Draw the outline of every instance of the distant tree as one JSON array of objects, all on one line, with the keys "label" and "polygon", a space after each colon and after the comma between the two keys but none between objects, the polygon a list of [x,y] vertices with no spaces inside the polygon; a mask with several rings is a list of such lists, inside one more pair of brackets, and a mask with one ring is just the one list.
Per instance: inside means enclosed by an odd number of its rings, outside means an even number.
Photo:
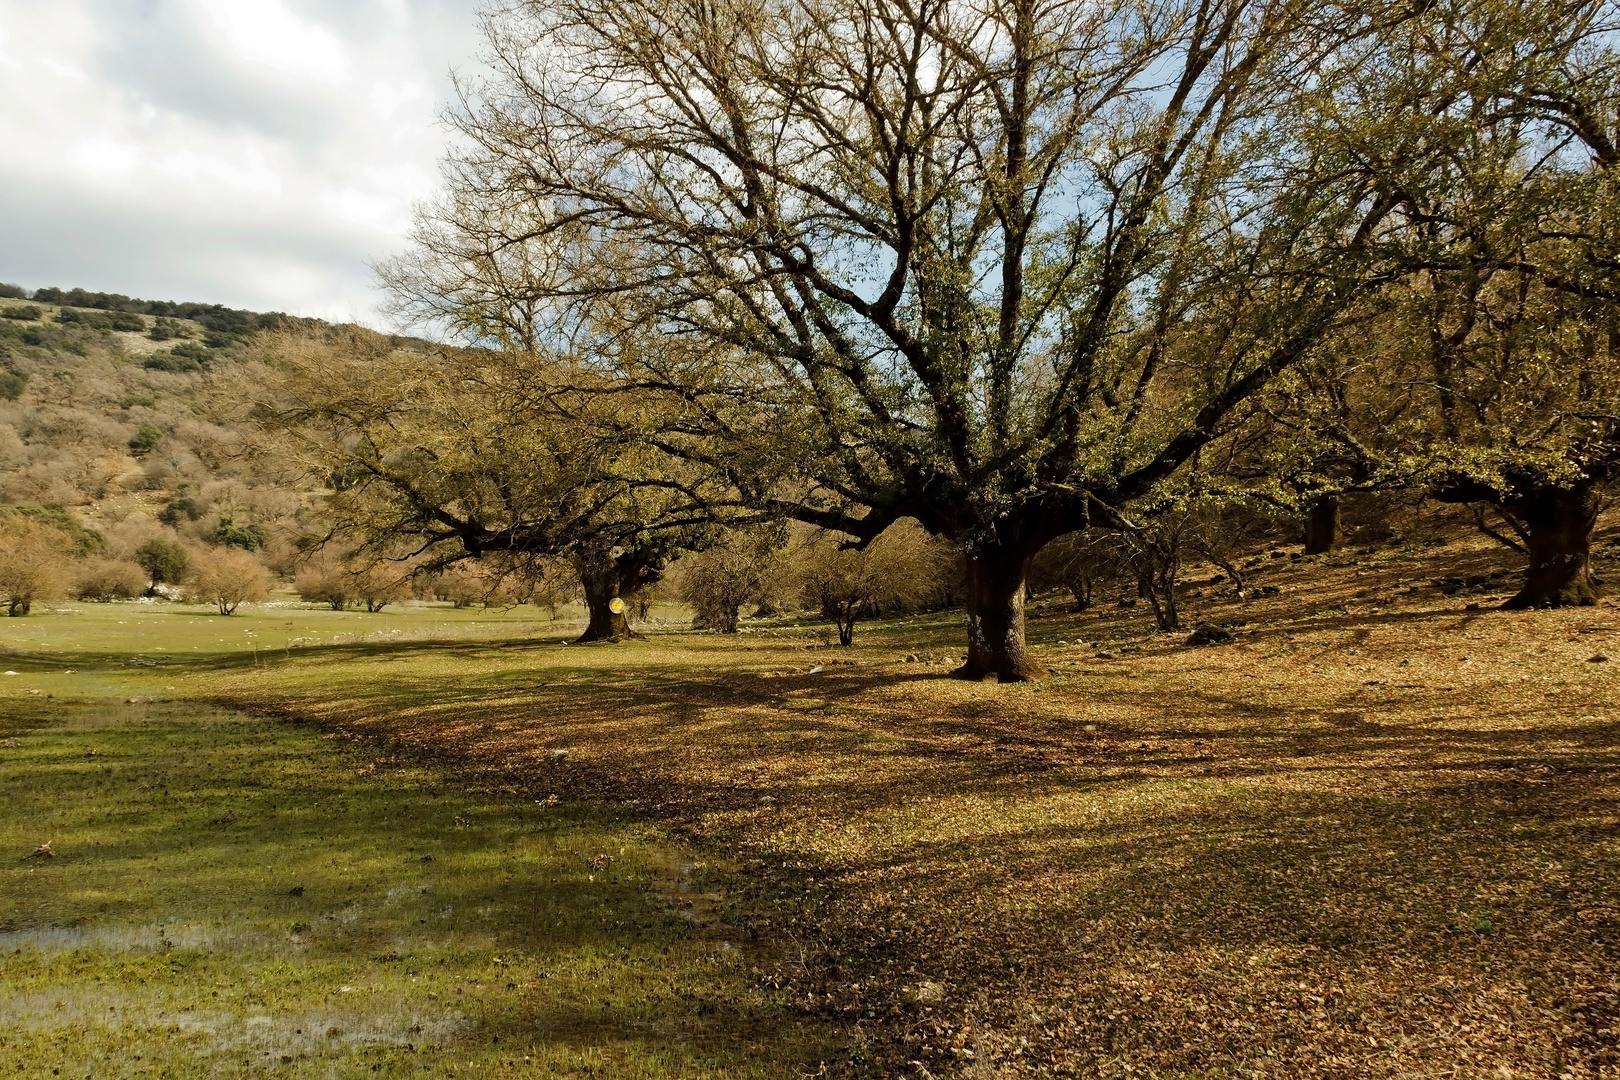
[{"label": "distant tree", "polygon": [[295,576],[294,587],[302,601],[325,604],[335,611],[343,611],[354,598],[353,581],[339,561],[329,557],[318,557],[299,568]]},{"label": "distant tree", "polygon": [[419,571],[430,575],[476,559],[483,577],[522,580],[528,565],[565,558],[579,575],[589,615],[581,641],[624,638],[632,629],[612,604],[659,580],[671,555],[695,542],[694,531],[713,518],[710,500],[691,470],[671,469],[637,437],[645,412],[633,394],[595,394],[595,377],[585,364],[542,352],[419,348],[355,328],[278,336],[261,344],[265,364],[243,372],[266,443],[262,449],[305,475],[332,477],[320,519],[328,540],[375,558],[393,557],[406,544],[420,552]]},{"label": "distant tree", "polygon": [[700,624],[726,634],[736,634],[742,608],[766,595],[781,560],[781,538],[773,529],[731,530],[719,540],[696,554],[685,557],[676,564],[680,598],[695,610]]},{"label": "distant tree", "polygon": [[155,596],[159,587],[163,585],[177,585],[183,582],[190,562],[186,549],[177,542],[161,538],[154,538],[143,543],[136,549],[134,557],[136,563],[146,572],[148,582],[144,595]]},{"label": "distant tree", "polygon": [[371,613],[381,612],[388,605],[409,599],[411,595],[410,569],[398,563],[377,561],[357,567],[350,571],[355,599]]},{"label": "distant tree", "polygon": [[24,288],[15,284],[5,283],[0,283],[0,298],[13,299],[29,299],[29,292]]},{"label": "distant tree", "polygon": [[63,594],[67,568],[64,554],[68,547],[65,537],[57,530],[27,518],[13,516],[0,521],[0,602],[5,604],[8,616],[17,617],[30,614],[34,603],[56,599]]},{"label": "distant tree", "polygon": [[1036,560],[1031,572],[1032,581],[1038,588],[1061,587],[1070,593],[1074,612],[1083,612],[1092,607],[1098,587],[1118,578],[1122,570],[1124,551],[1118,534],[1110,530],[1089,529],[1061,537],[1042,551]]},{"label": "distant tree", "polygon": [[949,545],[931,538],[914,520],[902,519],[862,549],[845,547],[842,536],[824,534],[807,537],[791,551],[792,574],[803,602],[837,624],[840,645],[851,646],[857,621],[920,606],[939,593],[939,580],[953,569],[953,553]]},{"label": "distant tree", "polygon": [[194,558],[187,584],[189,602],[214,604],[221,615],[231,616],[242,603],[258,601],[268,598],[270,583],[267,572],[254,556],[240,549],[223,548],[207,551]]}]

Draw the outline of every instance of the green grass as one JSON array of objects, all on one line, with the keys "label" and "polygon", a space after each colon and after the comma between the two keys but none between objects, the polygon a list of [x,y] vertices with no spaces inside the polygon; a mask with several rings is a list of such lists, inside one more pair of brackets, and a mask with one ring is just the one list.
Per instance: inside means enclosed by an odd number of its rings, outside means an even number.
[{"label": "green grass", "polygon": [[294,637],[364,628],[481,636],[531,628],[512,615],[419,609],[375,616],[274,609],[229,619],[158,605],[118,605],[4,625],[11,652],[0,701],[0,1076],[57,1076],[446,1076],[776,1077],[811,1070],[827,1046],[750,973],[762,959],[712,918],[727,874],[695,863],[654,829],[586,803],[541,804],[512,790],[482,790],[432,764],[325,737],[314,728],[220,711],[195,701],[222,668],[252,668],[245,631]]}]

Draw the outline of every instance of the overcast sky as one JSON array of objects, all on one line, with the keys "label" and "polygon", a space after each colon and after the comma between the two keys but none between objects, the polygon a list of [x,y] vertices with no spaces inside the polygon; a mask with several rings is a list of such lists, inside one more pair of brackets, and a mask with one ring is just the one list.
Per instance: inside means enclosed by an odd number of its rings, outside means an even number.
[{"label": "overcast sky", "polygon": [[0,0],[0,280],[28,286],[77,286],[152,299],[191,300],[375,323],[376,296],[367,262],[400,249],[413,202],[432,192],[446,135],[436,116],[451,95],[448,70],[476,67],[475,0]]}]

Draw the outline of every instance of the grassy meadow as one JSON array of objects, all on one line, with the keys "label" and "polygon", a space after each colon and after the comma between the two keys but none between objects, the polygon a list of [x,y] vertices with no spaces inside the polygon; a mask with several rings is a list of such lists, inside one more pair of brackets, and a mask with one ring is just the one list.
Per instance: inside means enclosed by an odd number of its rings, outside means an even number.
[{"label": "grassy meadow", "polygon": [[424,632],[450,639],[550,629],[498,614],[429,609],[365,616],[266,607],[229,619],[167,604],[85,605],[0,626],[8,651],[0,721],[0,1076],[388,1076],[773,1077],[827,1052],[751,973],[751,954],[714,923],[725,876],[651,827],[596,805],[521,797],[415,758],[386,762],[306,725],[271,722],[207,705],[209,692],[232,671],[269,672],[314,638],[383,663],[390,640]]},{"label": "grassy meadow", "polygon": [[[166,604],[88,605],[0,625],[5,748],[0,750],[0,1075],[225,1075],[287,1068],[299,1075],[767,1076],[1592,1077],[1620,1075],[1620,663],[1620,610],[1497,613],[1513,565],[1506,555],[1460,540],[1451,546],[1272,561],[1256,576],[1277,591],[1255,602],[1190,595],[1191,615],[1233,625],[1233,644],[1194,649],[1112,598],[1078,615],[1056,596],[1033,604],[1029,633],[1052,674],[1031,685],[964,684],[945,675],[960,657],[960,617],[947,613],[862,625],[846,650],[814,624],[760,621],[735,638],[660,628],[626,645],[564,646],[570,621],[422,606],[370,615],[267,606],[228,619]],[[1474,581],[1461,595],[1430,583],[1446,574]]]}]

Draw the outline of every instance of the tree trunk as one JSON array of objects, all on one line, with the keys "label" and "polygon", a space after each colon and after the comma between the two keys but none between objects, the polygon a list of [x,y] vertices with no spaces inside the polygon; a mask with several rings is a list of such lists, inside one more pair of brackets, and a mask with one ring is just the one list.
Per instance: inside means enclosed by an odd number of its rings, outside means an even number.
[{"label": "tree trunk", "polygon": [[1323,496],[1311,503],[1306,516],[1304,535],[1304,555],[1324,554],[1332,550],[1337,541],[1340,521],[1340,503],[1337,496]]},{"label": "tree trunk", "polygon": [[625,612],[613,613],[612,601],[619,598],[620,590],[619,574],[611,567],[583,569],[580,573],[588,614],[587,626],[575,644],[602,641],[617,641],[633,637]]},{"label": "tree trunk", "polygon": [[841,646],[848,647],[852,646],[853,636],[856,620],[853,616],[848,617],[840,617],[837,624],[838,628],[838,639]]},{"label": "tree trunk", "polygon": [[1024,586],[1028,567],[1032,554],[1001,547],[994,547],[968,553],[966,560],[968,655],[966,663],[953,673],[958,677],[977,680],[995,674],[1000,682],[1018,682],[1041,677],[1046,671],[1032,658],[1025,644],[1024,621]]},{"label": "tree trunk", "polygon": [[1596,486],[1588,481],[1572,488],[1546,488],[1534,491],[1502,507],[1522,524],[1526,535],[1529,560],[1524,584],[1519,592],[1502,606],[1506,609],[1521,609],[1595,605],[1598,595],[1590,574],[1590,540],[1601,502]]}]

